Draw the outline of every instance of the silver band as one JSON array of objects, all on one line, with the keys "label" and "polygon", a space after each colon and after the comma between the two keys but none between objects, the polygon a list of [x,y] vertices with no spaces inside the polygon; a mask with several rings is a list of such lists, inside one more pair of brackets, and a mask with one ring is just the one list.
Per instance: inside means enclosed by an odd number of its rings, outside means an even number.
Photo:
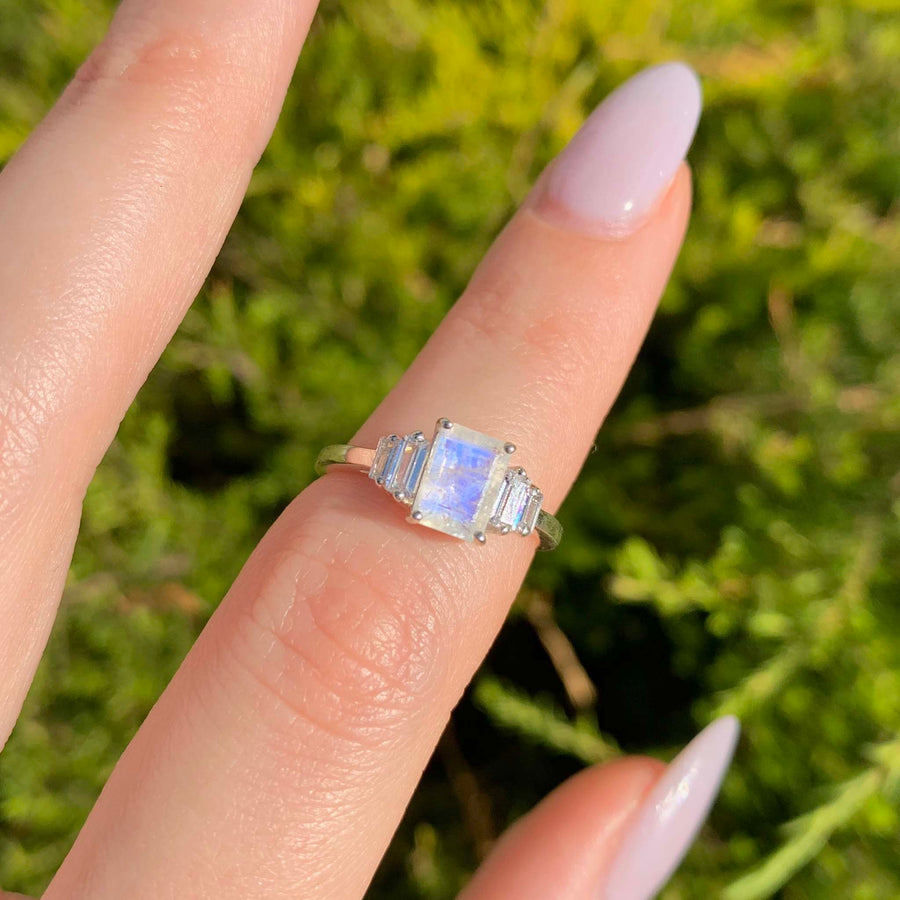
[{"label": "silver band", "polygon": [[[474,538],[483,543],[485,539],[484,530],[505,534],[514,530],[523,535],[535,532],[540,539],[539,550],[551,550],[557,547],[561,539],[563,530],[559,521],[540,507],[543,495],[529,480],[521,468],[507,466],[501,458],[493,468],[497,496],[489,500],[494,511],[481,531],[474,532]],[[321,475],[336,469],[347,469],[365,473],[392,494],[395,499],[413,507],[409,520],[467,539],[472,537],[432,522],[416,505],[416,491],[412,489],[396,488],[395,479],[386,484],[383,477],[385,461],[391,451],[395,457],[404,450],[419,450],[422,457],[416,476],[416,485],[421,484],[425,458],[435,441],[429,442],[420,431],[402,438],[394,434],[381,439],[378,448],[373,449],[346,444],[328,445],[318,455],[315,466],[316,474]],[[492,440],[441,418],[436,427],[436,436],[444,431],[456,433],[464,432],[468,439]],[[515,491],[519,500],[515,517],[504,516],[504,499],[512,502]],[[495,442],[504,450],[496,455],[510,455],[515,449],[514,444]],[[503,470],[496,475],[498,467]]]}]

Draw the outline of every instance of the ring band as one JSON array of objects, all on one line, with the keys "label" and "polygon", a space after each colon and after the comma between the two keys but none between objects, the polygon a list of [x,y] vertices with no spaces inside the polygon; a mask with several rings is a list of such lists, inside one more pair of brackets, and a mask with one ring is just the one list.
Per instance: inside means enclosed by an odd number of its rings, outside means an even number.
[{"label": "ring band", "polygon": [[563,528],[556,518],[542,509],[543,493],[530,481],[523,468],[509,465],[507,461],[516,448],[511,442],[498,440],[443,418],[438,420],[431,441],[421,432],[381,437],[375,450],[347,444],[328,445],[318,455],[315,467],[318,476],[338,467],[364,472],[398,501],[410,507],[409,521],[469,541],[485,542],[487,532],[506,534],[514,531],[521,535],[537,534],[540,540],[539,550],[552,550],[560,543]]}]

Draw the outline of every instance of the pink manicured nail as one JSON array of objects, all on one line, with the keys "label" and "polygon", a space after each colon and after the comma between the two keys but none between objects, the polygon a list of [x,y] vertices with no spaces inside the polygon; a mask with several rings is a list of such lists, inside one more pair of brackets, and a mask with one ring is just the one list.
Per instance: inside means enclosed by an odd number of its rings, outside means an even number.
[{"label": "pink manicured nail", "polygon": [[621,85],[598,106],[548,170],[536,204],[580,220],[588,229],[616,237],[626,236],[641,225],[665,191],[690,147],[700,114],[702,100],[699,80],[691,68],[682,63],[672,62],[645,69]]},{"label": "pink manicured nail", "polygon": [[733,755],[740,730],[738,719],[728,716],[716,720],[700,733],[673,761],[636,813],[626,832],[600,894],[601,900],[651,900],[667,882],[692,844],[716,797]]}]

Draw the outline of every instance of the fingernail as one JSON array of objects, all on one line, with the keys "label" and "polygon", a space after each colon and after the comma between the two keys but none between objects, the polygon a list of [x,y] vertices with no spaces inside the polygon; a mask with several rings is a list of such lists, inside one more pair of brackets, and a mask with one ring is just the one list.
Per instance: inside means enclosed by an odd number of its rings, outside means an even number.
[{"label": "fingernail", "polygon": [[637,811],[626,832],[600,894],[601,900],[651,900],[667,882],[687,852],[708,815],[731,761],[740,731],[737,718],[727,716],[716,720],[701,732],[673,761]]},{"label": "fingernail", "polygon": [[575,220],[589,230],[613,237],[624,237],[636,230],[648,217],[672,180],[692,141],[700,115],[702,100],[699,80],[691,67],[679,62],[671,62],[643,70],[621,85],[598,106],[550,167],[539,190],[536,206],[553,215]]}]

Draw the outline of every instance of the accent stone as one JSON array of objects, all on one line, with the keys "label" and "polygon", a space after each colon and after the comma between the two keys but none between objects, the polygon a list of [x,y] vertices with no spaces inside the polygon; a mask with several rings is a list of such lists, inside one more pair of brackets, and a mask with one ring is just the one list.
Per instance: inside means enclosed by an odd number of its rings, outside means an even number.
[{"label": "accent stone", "polygon": [[518,530],[521,524],[525,510],[530,498],[531,486],[530,480],[522,468],[511,468],[506,472],[503,488],[491,518],[491,523],[494,527],[504,530]]},{"label": "accent stone", "polygon": [[410,503],[417,487],[428,453],[429,445],[422,432],[417,432],[402,438],[396,435],[390,435],[379,440],[368,476],[390,492],[401,497],[405,502]]},{"label": "accent stone", "polygon": [[397,435],[389,435],[379,439],[372,464],[369,471],[368,476],[378,484],[383,485],[389,472],[395,470],[399,457],[399,451],[403,440]]},{"label": "accent stone", "polygon": [[400,452],[400,460],[393,481],[389,484],[385,484],[386,488],[396,494],[401,494],[404,501],[410,503],[419,483],[429,449],[429,444],[419,432],[405,437]]},{"label": "accent stone", "polygon": [[523,513],[521,523],[518,530],[523,534],[530,534],[534,529],[542,506],[543,494],[539,489],[532,487],[526,508]]}]

